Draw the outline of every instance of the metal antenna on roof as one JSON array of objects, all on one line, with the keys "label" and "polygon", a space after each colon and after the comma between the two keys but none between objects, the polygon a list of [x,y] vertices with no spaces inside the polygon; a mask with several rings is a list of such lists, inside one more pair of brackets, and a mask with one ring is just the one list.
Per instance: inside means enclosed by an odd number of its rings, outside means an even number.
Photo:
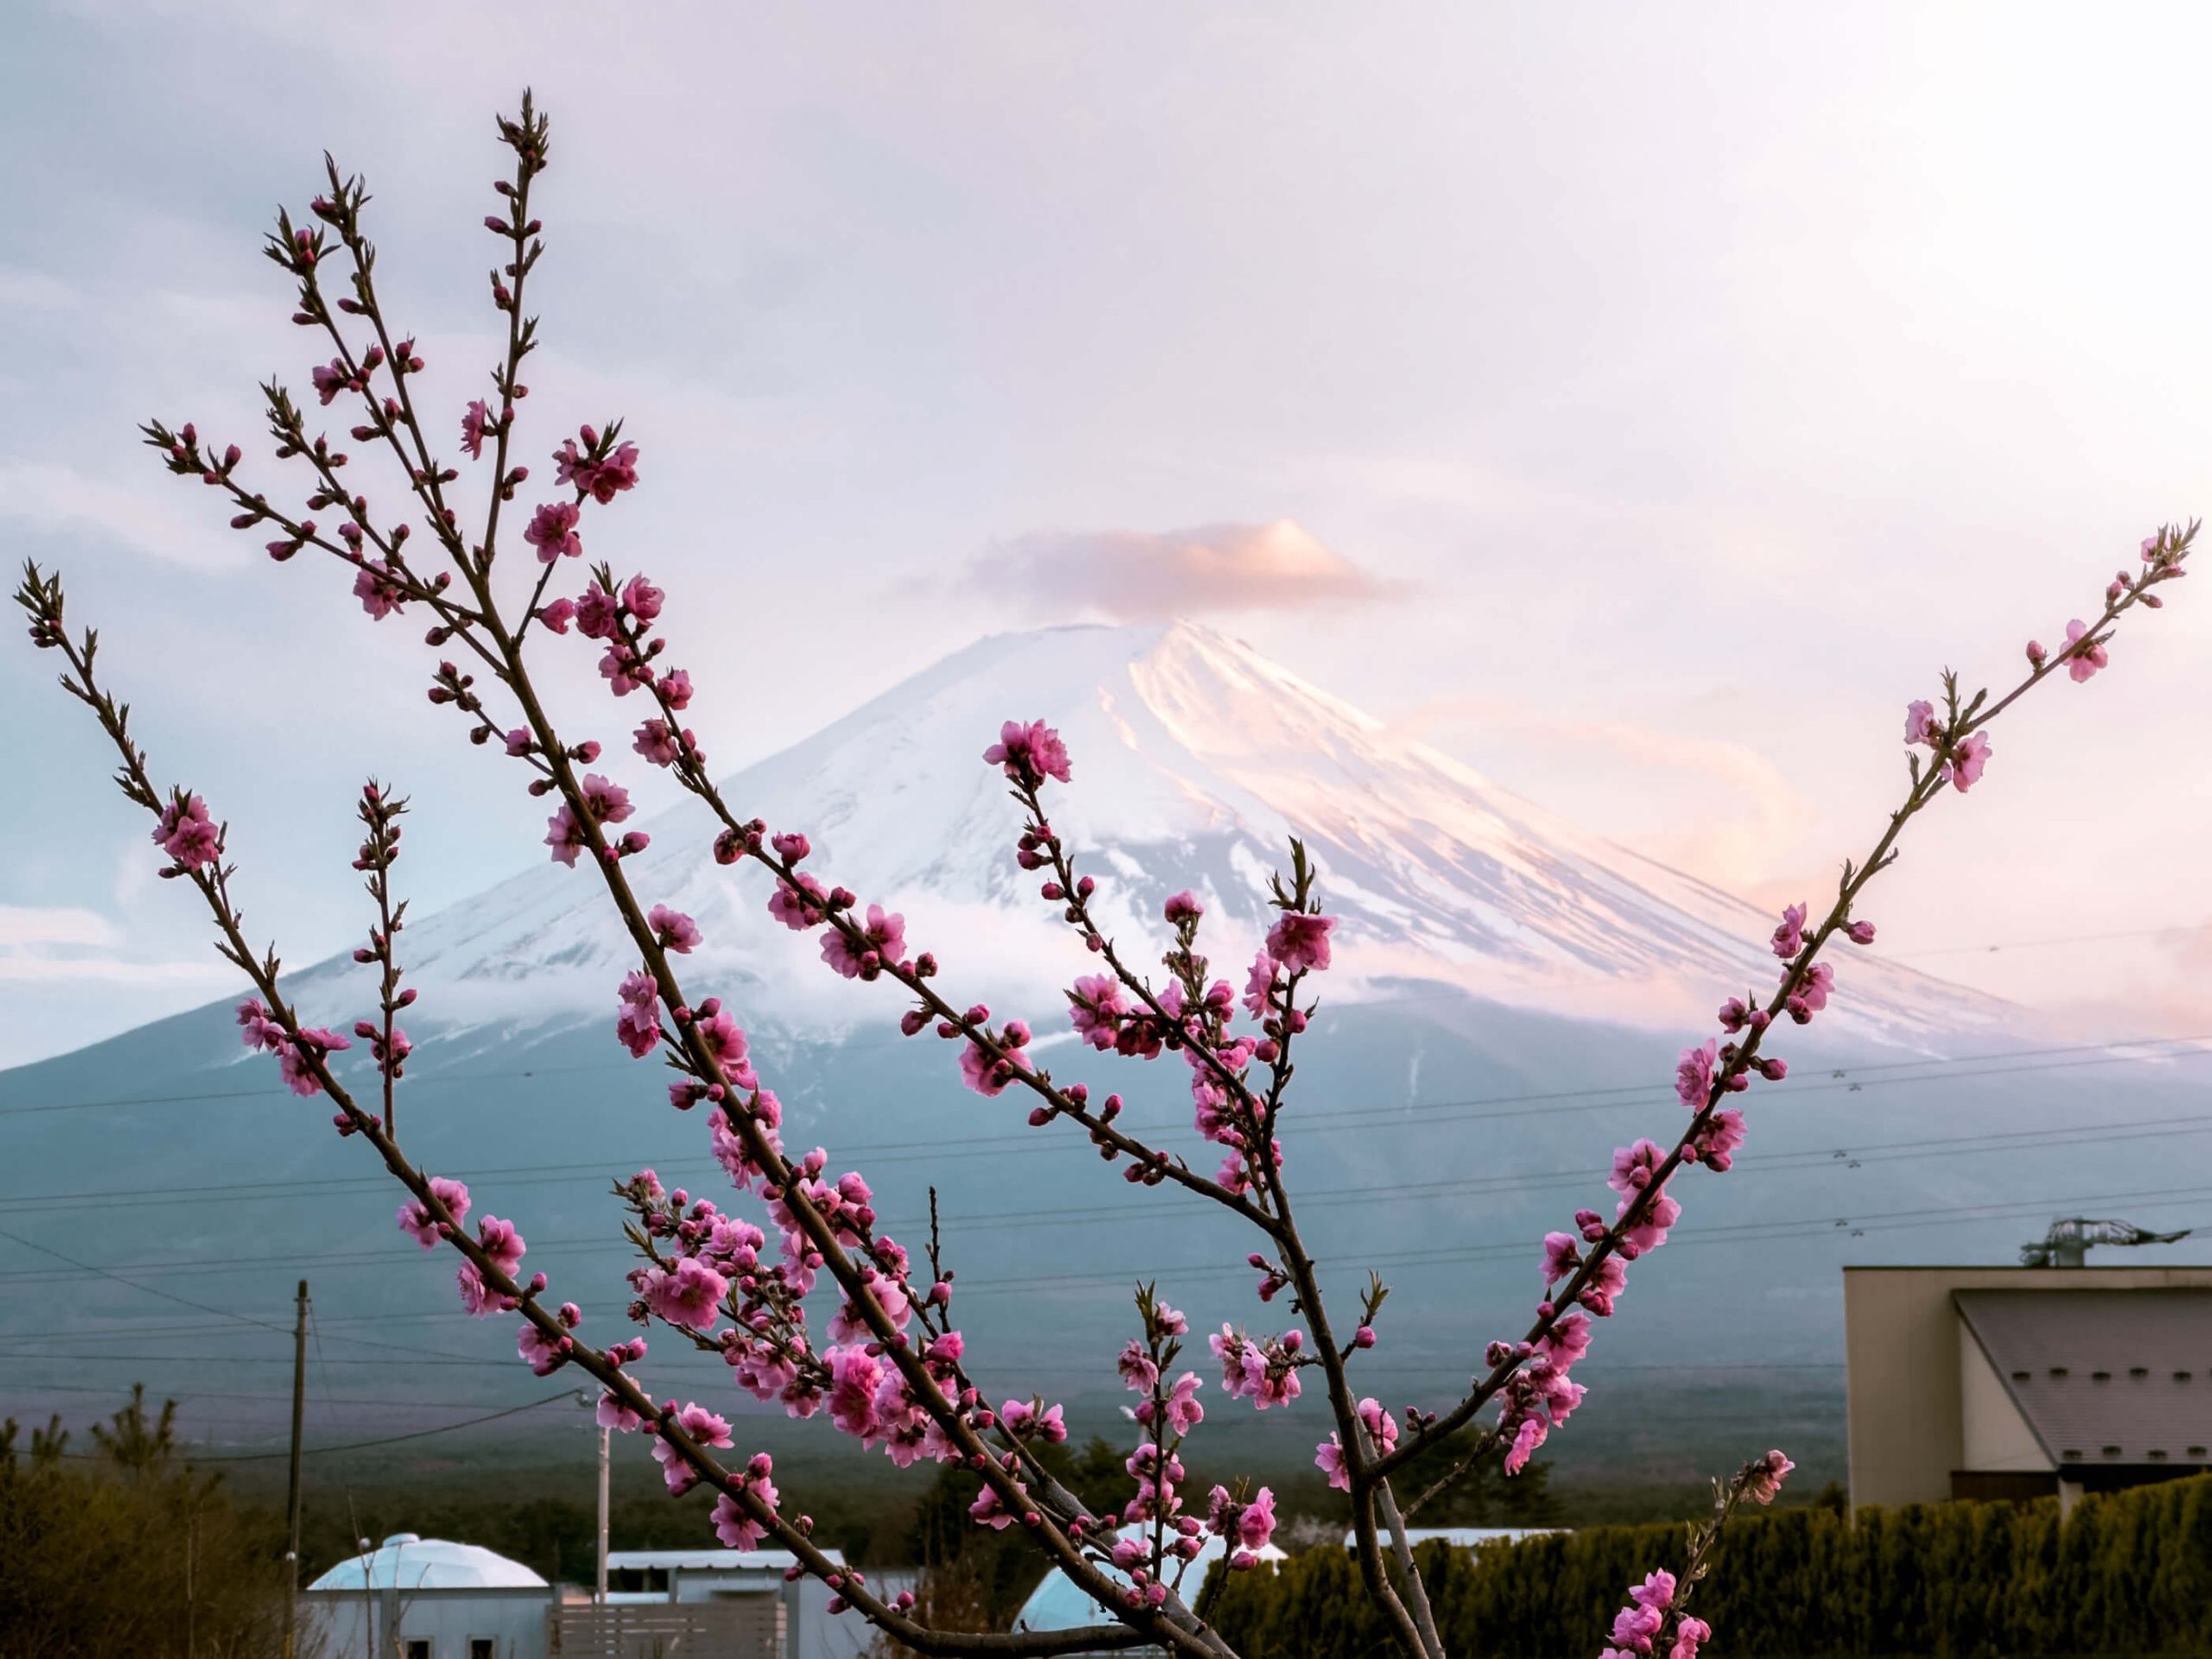
[{"label": "metal antenna on roof", "polygon": [[2055,1220],[2044,1239],[2023,1246],[2020,1253],[2022,1264],[2031,1267],[2082,1268],[2088,1248],[2100,1245],[2137,1246],[2176,1243],[2189,1236],[2194,1230],[2186,1229],[2167,1233],[2154,1232],[2121,1221],[2075,1217]]}]

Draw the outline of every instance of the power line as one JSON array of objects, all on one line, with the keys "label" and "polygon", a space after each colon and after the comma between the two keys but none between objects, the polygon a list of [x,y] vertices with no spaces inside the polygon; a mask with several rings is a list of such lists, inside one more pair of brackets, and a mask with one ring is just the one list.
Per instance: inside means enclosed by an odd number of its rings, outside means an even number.
[{"label": "power line", "polygon": [[[2107,1039],[2044,1049],[2001,1051],[1985,1056],[1938,1057],[1861,1064],[1853,1069],[1863,1071],[1924,1066],[1968,1065],[1985,1060],[2101,1050],[2212,1042],[2212,1035]],[[185,1103],[245,1098],[290,1099],[287,1090],[258,1088],[113,1097],[0,1109],[0,1116],[151,1104]],[[601,1071],[635,1071],[635,1061],[582,1062],[561,1066],[497,1068],[469,1072],[435,1072],[418,1074],[410,1080],[414,1087]],[[1605,1094],[1646,1093],[1653,1087],[1648,1081],[1611,1086],[1416,1103],[1387,1109],[1395,1111],[1445,1106],[1538,1103]],[[968,1143],[957,1141],[939,1143],[880,1143],[867,1151],[893,1151],[913,1146]],[[1347,1007],[1370,1007],[1382,1005],[1365,1001]],[[982,1136],[976,1141],[1009,1137]]]},{"label": "power line", "polygon": [[[1946,1075],[1899,1077],[1872,1075],[1906,1070],[1931,1072],[1948,1067],[1982,1067],[1958,1074],[1966,1080],[2089,1065],[2188,1060],[2211,1056],[2212,1036],[2169,1039],[2127,1039],[1948,1058],[1927,1058],[1834,1066],[1827,1081],[1800,1081],[1782,1095],[1765,1094],[1764,1101],[1787,1100],[1808,1094],[1951,1079]],[[1586,1089],[1467,1097],[1319,1113],[1289,1113],[1278,1132],[1292,1136],[1314,1127],[1379,1118],[1410,1119],[1418,1115],[1436,1122],[1541,1115],[1535,1110],[1463,1111],[1459,1109],[1497,1106],[1609,1111],[1662,1096],[1647,1082]],[[132,1198],[134,1209],[227,1194],[226,1203],[282,1201],[341,1187],[358,1193],[389,1190],[383,1176],[361,1175],[289,1182],[273,1189],[267,1182],[218,1184],[143,1197],[128,1189],[20,1194],[0,1199],[19,1213],[66,1211],[111,1198]],[[1031,1132],[918,1141],[852,1143],[842,1149],[840,1159],[893,1162],[940,1156],[948,1150],[995,1154],[1072,1149],[1078,1144],[1070,1136],[1045,1136]],[[561,1184],[569,1179],[609,1179],[605,1162],[565,1162],[452,1172],[468,1180],[505,1179],[512,1185]],[[706,1158],[694,1149],[651,1161],[654,1166],[707,1165]],[[1185,1128],[1187,1120],[1173,1118],[1124,1124],[1140,1132]],[[2048,1065],[1992,1066],[1988,1063],[2075,1055],[2090,1058]],[[2156,1047],[2172,1052],[2127,1053],[2117,1051]]]},{"label": "power line", "polygon": [[[1964,1156],[2212,1132],[2212,1115],[2122,1121],[2098,1125],[2064,1124],[2039,1128],[1908,1141],[1793,1148],[1738,1156],[1737,1166],[1777,1171]],[[1594,1181],[1592,1169],[1579,1167],[1416,1183],[1386,1182],[1302,1194],[1299,1207],[1333,1206],[1387,1193],[1400,1202],[1425,1202],[1495,1191],[1531,1191]],[[1131,1205],[1006,1212],[950,1223],[951,1235],[1048,1220],[1064,1225],[1129,1220]],[[168,1258],[141,1272],[200,1274],[243,1268],[290,1272],[299,1264],[251,1255],[228,1258]],[[395,1263],[400,1255],[395,1249],[320,1253],[308,1261],[320,1272]],[[540,1254],[620,1249],[623,1242],[611,1236],[549,1239],[531,1247]],[[0,1283],[66,1279],[64,1269],[25,1269],[0,1273]],[[1212,1212],[1187,1207],[1162,1220],[1211,1220]],[[921,1224],[920,1217],[883,1223],[885,1231]]]},{"label": "power line", "polygon": [[[1677,1247],[1825,1236],[1852,1236],[1932,1225],[1978,1224],[2075,1205],[2178,1203],[2203,1195],[2209,1188],[2196,1186],[2085,1195],[2052,1195],[1977,1205],[1944,1205],[1850,1216],[1825,1217],[1675,1229],[1669,1243]],[[1243,1264],[1224,1263],[1194,1268],[1154,1264],[1072,1274],[964,1281],[957,1287],[962,1295],[1030,1288],[1045,1285],[1119,1287],[1142,1279],[1169,1277],[1182,1280],[1249,1275]],[[1491,1262],[1535,1255],[1528,1240],[1516,1238],[1425,1250],[1393,1252],[1318,1263],[1324,1270]],[[45,1358],[134,1359],[136,1356],[63,1355],[18,1351],[10,1357],[17,1361]],[[427,1322],[474,1316],[448,1310],[379,1316]],[[509,1365],[509,1361],[475,1360],[454,1356],[417,1363]],[[397,1364],[408,1362],[341,1358],[334,1363],[354,1365]],[[63,1333],[27,1340],[81,1339],[86,1333]],[[289,1363],[240,1356],[233,1363]],[[133,1337],[149,1334],[142,1330],[118,1335]],[[215,1363],[219,1357],[197,1357]]]}]

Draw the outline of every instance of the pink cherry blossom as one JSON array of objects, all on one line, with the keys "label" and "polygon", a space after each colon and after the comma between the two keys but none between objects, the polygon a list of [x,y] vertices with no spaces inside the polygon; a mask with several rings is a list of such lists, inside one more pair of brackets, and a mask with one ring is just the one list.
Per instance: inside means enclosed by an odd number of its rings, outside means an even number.
[{"label": "pink cherry blossom", "polygon": [[1013,721],[1003,722],[999,741],[988,747],[982,755],[987,763],[1001,766],[1007,778],[1033,788],[1049,777],[1065,784],[1071,781],[1070,756],[1058,732],[1040,720],[1027,723]]},{"label": "pink cherry blossom", "polygon": [[798,874],[796,889],[781,877],[768,899],[767,907],[771,915],[791,931],[800,931],[818,925],[826,911],[827,892],[810,874],[803,872]]},{"label": "pink cherry blossom", "polygon": [[582,551],[581,537],[576,530],[580,514],[574,502],[543,503],[537,509],[523,536],[525,542],[537,549],[539,561],[549,565],[562,556],[580,557]]},{"label": "pink cherry blossom", "polygon": [[1581,1263],[1577,1238],[1569,1234],[1554,1231],[1547,1234],[1544,1240],[1543,1275],[1547,1287],[1569,1277]]},{"label": "pink cherry blossom", "polygon": [[1264,948],[1256,954],[1249,973],[1243,1006],[1255,1020],[1265,1018],[1282,967]]},{"label": "pink cherry blossom", "polygon": [[1332,958],[1330,935],[1336,925],[1336,918],[1287,910],[1282,912],[1266,939],[1266,950],[1287,974],[1328,969]]},{"label": "pink cherry blossom", "polygon": [[471,402],[465,410],[461,423],[461,448],[471,459],[480,459],[482,442],[486,430],[491,423],[491,411],[486,401],[480,398]]},{"label": "pink cherry blossom", "polygon": [[561,1366],[566,1357],[561,1340],[549,1337],[527,1319],[518,1329],[517,1344],[518,1355],[538,1376],[547,1376]]},{"label": "pink cherry blossom", "polygon": [[1909,703],[1906,715],[1904,741],[1908,745],[1934,745],[1940,729],[1936,721],[1934,707],[1929,702],[1920,700]]},{"label": "pink cherry blossom", "polygon": [[1178,1434],[1187,1434],[1205,1419],[1205,1408],[1196,1397],[1202,1386],[1202,1379],[1192,1372],[1185,1372],[1176,1379],[1164,1402],[1165,1410],[1171,1429]]},{"label": "pink cherry blossom", "polygon": [[1330,1488],[1349,1491],[1351,1484],[1349,1468],[1339,1435],[1333,1433],[1317,1446],[1314,1462],[1324,1473]]},{"label": "pink cherry blossom", "polygon": [[502,1273],[512,1278],[526,1252],[525,1242],[512,1224],[488,1215],[479,1221],[478,1243],[480,1249]]},{"label": "pink cherry blossom", "polygon": [[1970,734],[1956,746],[1950,760],[1943,767],[1943,776],[1962,794],[1981,778],[1992,749],[1986,734],[1978,731]]},{"label": "pink cherry blossom", "polygon": [[270,1018],[268,1008],[257,999],[249,999],[239,1005],[236,1012],[237,1023],[241,1027],[243,1045],[251,1050],[275,1052],[282,1050],[288,1040],[282,1026]]},{"label": "pink cherry blossom", "polygon": [[587,774],[581,787],[585,804],[595,821],[603,823],[620,823],[632,817],[633,808],[626,791],[600,774]]},{"label": "pink cherry blossom", "polygon": [[641,573],[633,576],[625,587],[621,596],[622,603],[640,623],[650,624],[659,616],[664,602],[664,592],[650,582]]},{"label": "pink cherry blossom", "polygon": [[[437,1224],[432,1218],[426,1205],[419,1199],[410,1199],[397,1211],[397,1222],[402,1230],[411,1235],[424,1250],[433,1249],[441,1240]],[[432,1192],[445,1206],[455,1226],[464,1222],[472,1203],[468,1189],[461,1181],[435,1176],[428,1182]]]},{"label": "pink cherry blossom", "polygon": [[695,1257],[681,1257],[667,1268],[647,1268],[641,1295],[654,1315],[672,1325],[695,1331],[706,1332],[715,1324],[721,1304],[729,1287],[728,1281],[710,1266]]},{"label": "pink cherry blossom", "polygon": [[569,804],[564,800],[548,818],[548,831],[543,842],[551,849],[551,859],[573,868],[578,854],[589,846],[585,832]]},{"label": "pink cherry blossom", "polygon": [[1185,921],[1196,922],[1204,915],[1204,906],[1192,892],[1185,889],[1166,899],[1164,907],[1165,918],[1170,925],[1179,925]]},{"label": "pink cherry blossom", "polygon": [[633,747],[635,752],[652,764],[664,766],[672,766],[688,749],[696,753],[696,741],[690,731],[686,728],[680,734],[665,721],[658,718],[652,718],[642,723],[634,734]]},{"label": "pink cherry blossom", "polygon": [[1771,1450],[1747,1469],[1744,1495],[1761,1505],[1770,1504],[1778,1494],[1784,1478],[1796,1466],[1780,1450]]},{"label": "pink cherry blossom", "polygon": [[[711,1516],[716,1535],[726,1549],[753,1550],[760,1548],[767,1534],[765,1523],[752,1520],[735,1498],[727,1492],[719,1495]],[[780,1495],[765,1473],[748,1477],[745,1484],[753,1496],[771,1510],[778,1507]],[[755,1462],[766,1458],[765,1452]]]},{"label": "pink cherry blossom", "polygon": [[825,931],[821,942],[822,960],[846,978],[872,978],[884,963],[895,964],[901,959],[905,947],[903,915],[886,912],[880,905],[869,905],[861,933],[863,937],[859,949],[836,927]]},{"label": "pink cherry blossom", "polygon": [[1016,1071],[1027,1071],[1033,1069],[1027,1054],[1019,1047],[1007,1050],[1002,1058],[995,1060],[980,1045],[970,1039],[960,1056],[960,1068],[964,1084],[974,1091],[986,1096],[997,1096],[1013,1081]]},{"label": "pink cherry blossom", "polygon": [[1709,1039],[1700,1046],[1683,1048],[1679,1054],[1675,1084],[1678,1098],[1690,1111],[1701,1111],[1710,1102],[1718,1054],[1718,1040]]},{"label": "pink cherry blossom", "polygon": [[1158,1382],[1160,1373],[1157,1364],[1152,1360],[1141,1343],[1133,1338],[1125,1346],[1118,1358],[1116,1369],[1125,1385],[1131,1391],[1148,1394]]},{"label": "pink cherry blossom", "polygon": [[193,793],[180,805],[173,801],[164,808],[152,838],[180,867],[194,870],[213,861],[220,851],[220,830],[213,822],[202,797]]},{"label": "pink cherry blossom", "polygon": [[384,561],[365,561],[358,569],[353,592],[372,620],[380,620],[402,609],[406,596],[397,574]]},{"label": "pink cherry blossom", "polygon": [[[688,1402],[673,1415],[673,1425],[699,1446],[709,1448],[726,1447],[731,1444],[730,1428],[727,1420],[696,1403]],[[697,1485],[700,1477],[665,1435],[655,1435],[652,1450],[653,1457],[663,1465],[664,1480],[671,1494],[679,1496]]]},{"label": "pink cherry blossom", "polygon": [[701,931],[691,918],[664,905],[655,905],[649,912],[648,920],[658,942],[664,949],[681,954],[688,953],[702,942]]},{"label": "pink cherry blossom", "polygon": [[1541,1446],[1548,1434],[1547,1425],[1540,1419],[1529,1418],[1518,1424],[1503,1464],[1504,1471],[1508,1476],[1517,1475],[1526,1465],[1535,1451]]},{"label": "pink cherry blossom", "polygon": [[1096,1049],[1102,1051],[1113,1049],[1122,1020],[1132,1011],[1122,996],[1122,988],[1117,978],[1109,973],[1077,978],[1070,995],[1071,1025],[1077,1034]]},{"label": "pink cherry blossom", "polygon": [[2067,629],[2069,649],[2067,654],[2069,677],[2076,683],[2084,683],[2108,664],[2108,655],[2105,645],[2090,638],[2091,630],[2079,619],[2069,621]]}]

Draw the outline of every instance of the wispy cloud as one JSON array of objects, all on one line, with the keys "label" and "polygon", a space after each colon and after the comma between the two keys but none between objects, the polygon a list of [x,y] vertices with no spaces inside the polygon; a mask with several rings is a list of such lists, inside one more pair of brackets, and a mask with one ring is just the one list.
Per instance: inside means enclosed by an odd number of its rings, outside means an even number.
[{"label": "wispy cloud", "polygon": [[201,569],[234,568],[245,556],[236,537],[222,539],[219,520],[210,529],[204,516],[179,512],[173,490],[155,493],[145,477],[99,477],[63,463],[36,459],[0,458],[0,516],[45,533],[90,531],[141,553]]},{"label": "wispy cloud", "polygon": [[1221,523],[1170,531],[1109,531],[1031,533],[995,549],[975,563],[976,580],[1036,613],[1065,620],[1069,613],[1099,614],[1116,620],[1151,620],[1204,612],[1296,608],[1316,604],[1381,599],[1398,591],[1397,586],[1365,571],[1288,518],[1266,524]]},{"label": "wispy cloud", "polygon": [[97,912],[78,907],[53,907],[0,905],[0,950],[10,950],[27,946],[60,945],[97,946],[112,944],[117,936],[113,925]]}]

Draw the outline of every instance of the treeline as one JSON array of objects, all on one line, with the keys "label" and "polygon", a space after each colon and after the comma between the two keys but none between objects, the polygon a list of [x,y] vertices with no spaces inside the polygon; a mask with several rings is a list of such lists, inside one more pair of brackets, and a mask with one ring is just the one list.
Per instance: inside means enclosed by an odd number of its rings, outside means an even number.
[{"label": "treeline", "polygon": [[[1859,1512],[1856,1523],[1830,1507],[1787,1510],[1732,1522],[1693,1606],[1715,1630],[1707,1656],[1789,1656],[1791,1659],[2021,1659],[2021,1656],[2212,1656],[2212,1476],[2085,1498],[2062,1528],[2055,1498],[2024,1505],[1962,1503]],[[1421,1566],[1447,1649],[1459,1659],[1587,1659],[1598,1650],[1629,1586],[1656,1568],[1680,1568],[1686,1540],[1679,1524],[1592,1529],[1471,1552],[1424,1545]],[[1215,1575],[1203,1608],[1243,1659],[1359,1659],[1390,1649],[1390,1639],[1362,1593],[1349,1552],[1320,1548],[1290,1560],[1275,1573]]]},{"label": "treeline", "polygon": [[284,1585],[282,1522],[234,1506],[217,1478],[199,1473],[178,1462],[171,1403],[154,1415],[145,1412],[141,1389],[130,1404],[92,1431],[91,1446],[74,1451],[57,1422],[23,1437],[13,1419],[0,1426],[0,1653],[10,1659],[79,1659],[80,1656],[131,1656],[133,1659],[277,1659],[283,1649]]}]

